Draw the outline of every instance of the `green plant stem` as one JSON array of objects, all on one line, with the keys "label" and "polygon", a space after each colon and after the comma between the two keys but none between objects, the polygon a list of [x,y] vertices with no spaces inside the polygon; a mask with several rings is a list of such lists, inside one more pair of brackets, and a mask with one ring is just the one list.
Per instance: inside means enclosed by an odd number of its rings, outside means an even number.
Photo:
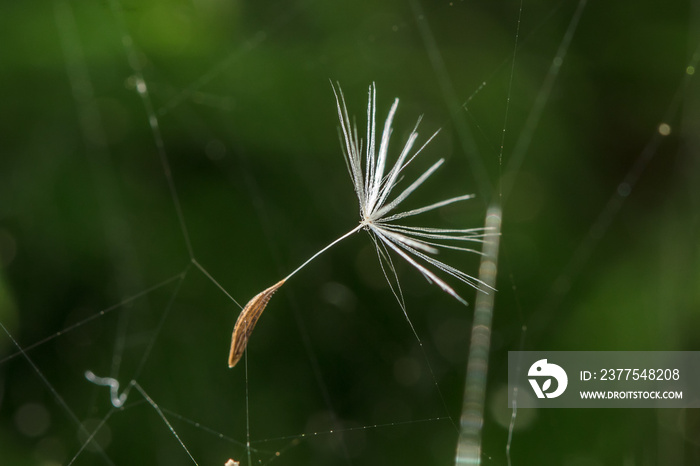
[{"label": "green plant stem", "polygon": [[481,461],[481,437],[485,399],[493,312],[499,248],[502,217],[500,205],[494,204],[487,211],[485,225],[489,234],[485,239],[483,245],[483,254],[479,270],[479,279],[493,289],[486,292],[478,292],[476,298],[470,346],[468,360],[462,413],[460,423],[460,434],[455,461],[456,465],[479,465]]}]

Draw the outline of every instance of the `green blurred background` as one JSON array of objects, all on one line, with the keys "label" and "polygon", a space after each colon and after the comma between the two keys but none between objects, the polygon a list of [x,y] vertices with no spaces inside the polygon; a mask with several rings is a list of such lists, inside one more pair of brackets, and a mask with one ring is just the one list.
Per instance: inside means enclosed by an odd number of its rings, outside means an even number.
[{"label": "green blurred background", "polygon": [[[424,345],[420,346],[382,276],[372,244],[365,234],[353,236],[318,258],[277,293],[253,333],[246,365],[226,368],[229,339],[239,308],[192,264],[145,107],[135,88],[138,80],[122,43],[130,34],[147,85],[196,261],[241,304],[297,267],[306,258],[357,224],[357,204],[338,143],[336,111],[330,81],[339,81],[363,134],[368,84],[378,83],[378,118],[384,119],[394,97],[401,98],[394,131],[394,151],[422,113],[421,137],[443,130],[416,162],[412,177],[442,156],[447,163],[406,205],[411,208],[473,191],[478,197],[423,218],[417,223],[465,228],[482,226],[491,185],[502,175],[516,184],[503,203],[504,219],[483,447],[483,464],[507,465],[506,359],[508,350],[700,350],[699,159],[700,89],[687,67],[700,40],[699,2],[589,2],[550,94],[540,92],[577,5],[567,2],[530,1],[518,2],[466,1],[319,1],[151,0],[114,3],[55,0],[41,3],[5,2],[0,7],[2,116],[0,178],[0,320],[27,355],[0,331],[0,465],[65,464],[80,452],[73,464],[193,464],[156,412],[133,390],[124,409],[112,413],[96,436],[105,454],[85,444],[78,422],[91,432],[110,411],[108,390],[85,381],[84,370],[115,377],[124,385],[134,377],[163,411],[199,465],[222,465],[230,457],[247,464],[246,437],[249,432],[254,464],[448,465],[454,458],[472,312],[432,286],[407,265],[396,260],[410,318]],[[700,417],[697,410],[520,410],[511,445],[513,465],[700,464]],[[442,260],[476,275],[476,255],[444,253]],[[531,140],[517,174],[507,167],[522,131]],[[542,118],[529,130],[525,124],[539,97],[547,97]],[[657,128],[664,121],[671,126],[671,135],[659,139]],[[509,83],[516,30],[518,44],[511,88]],[[475,291],[455,283],[472,304]],[[498,157],[509,103],[501,165]],[[637,183],[624,185],[638,171]]]}]

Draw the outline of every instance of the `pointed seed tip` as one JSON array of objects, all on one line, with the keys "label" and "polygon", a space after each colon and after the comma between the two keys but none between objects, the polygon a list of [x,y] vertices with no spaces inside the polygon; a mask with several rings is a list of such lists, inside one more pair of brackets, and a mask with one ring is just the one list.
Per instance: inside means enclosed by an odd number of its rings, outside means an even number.
[{"label": "pointed seed tip", "polygon": [[254,296],[246,305],[241,312],[234,326],[228,362],[229,368],[234,367],[243,355],[254,327],[275,291],[285,283],[286,279],[282,279],[277,283]]}]

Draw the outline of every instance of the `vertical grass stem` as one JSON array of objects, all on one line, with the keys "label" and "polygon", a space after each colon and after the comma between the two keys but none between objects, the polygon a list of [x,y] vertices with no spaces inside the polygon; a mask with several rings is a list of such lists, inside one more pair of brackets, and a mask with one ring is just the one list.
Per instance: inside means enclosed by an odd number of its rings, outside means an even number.
[{"label": "vertical grass stem", "polygon": [[[462,413],[460,423],[460,434],[455,461],[456,466],[467,465],[479,465],[481,461],[481,434],[482,430],[488,368],[488,363],[495,292],[490,289],[488,293],[478,292],[476,297],[473,323],[468,360]],[[502,217],[500,205],[494,204],[487,211],[485,226],[491,234],[484,239],[483,248],[483,254],[479,270],[479,280],[495,290]]]}]

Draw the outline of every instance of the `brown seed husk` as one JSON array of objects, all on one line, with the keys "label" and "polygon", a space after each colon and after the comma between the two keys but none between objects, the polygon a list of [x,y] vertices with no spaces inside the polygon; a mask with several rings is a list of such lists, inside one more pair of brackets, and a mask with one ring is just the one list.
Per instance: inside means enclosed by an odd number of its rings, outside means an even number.
[{"label": "brown seed husk", "polygon": [[234,367],[241,358],[248,343],[248,341],[256,323],[264,310],[273,294],[284,284],[285,280],[281,281],[263,291],[252,298],[243,309],[238,318],[234,327],[228,363],[230,369]]}]

